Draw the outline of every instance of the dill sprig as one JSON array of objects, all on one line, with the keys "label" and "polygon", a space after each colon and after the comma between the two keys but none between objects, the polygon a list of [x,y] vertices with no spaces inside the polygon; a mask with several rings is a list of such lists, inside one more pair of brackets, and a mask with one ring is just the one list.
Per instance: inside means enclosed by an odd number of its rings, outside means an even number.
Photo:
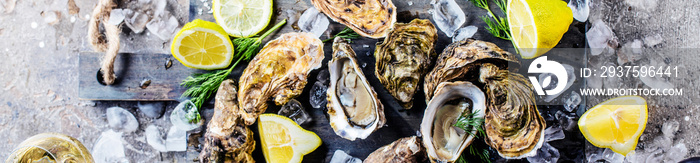
[{"label": "dill sprig", "polygon": [[345,27],[343,30],[336,34],[332,37],[328,39],[322,41],[325,43],[329,41],[332,41],[334,38],[339,37],[345,39],[350,43],[352,43],[352,39],[356,39],[361,37],[362,36],[352,30],[351,28]]},{"label": "dill sprig", "polygon": [[473,135],[472,130],[474,127],[480,133],[484,132],[482,127],[481,127],[484,122],[484,118],[476,117],[475,117],[477,112],[479,112],[479,110],[477,110],[473,112],[466,112],[459,116],[453,126],[457,127],[462,129],[468,133],[473,136],[477,136],[478,135]]},{"label": "dill sprig", "polygon": [[[484,16],[480,17],[487,25],[486,30],[494,36],[498,38],[511,41],[517,52],[517,48],[514,43],[510,34],[510,29],[506,18],[499,16],[494,14],[490,8],[488,4],[488,0],[469,0],[476,6],[483,9],[487,10],[489,17]],[[507,6],[506,0],[493,0],[505,17],[507,17]]]},{"label": "dill sprig", "polygon": [[187,112],[186,116],[189,122],[198,123],[201,118],[199,114],[199,110],[205,101],[209,99],[218,89],[220,85],[238,64],[242,61],[249,61],[256,55],[259,48],[262,43],[262,40],[286,23],[286,18],[283,21],[277,24],[262,35],[258,37],[244,38],[236,38],[232,40],[236,50],[232,59],[238,59],[228,70],[219,70],[201,74],[197,74],[187,77],[180,85],[189,88],[181,95],[184,97],[188,96],[193,98],[190,99],[193,103],[196,110]]}]

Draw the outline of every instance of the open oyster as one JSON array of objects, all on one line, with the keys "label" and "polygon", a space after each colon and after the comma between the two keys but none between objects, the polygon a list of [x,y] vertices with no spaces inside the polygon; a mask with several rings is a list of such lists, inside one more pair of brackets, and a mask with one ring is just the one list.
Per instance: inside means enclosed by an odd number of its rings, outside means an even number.
[{"label": "open oyster", "polygon": [[377,38],[385,37],[396,20],[396,9],[391,0],[341,0],[343,1],[335,0],[311,0],[314,6],[321,12],[325,14],[335,21],[345,25],[364,37]]},{"label": "open oyster", "polygon": [[386,145],[376,150],[369,155],[364,161],[370,163],[420,163],[425,161],[425,151],[421,144],[421,139],[415,136],[412,136],[399,139],[388,145]]},{"label": "open oyster", "polygon": [[428,71],[432,59],[436,54],[434,51],[434,45],[437,39],[437,31],[433,24],[428,20],[422,19],[415,19],[408,24],[400,23],[396,23],[395,27],[388,35],[384,42],[378,45],[375,52],[376,64],[375,74],[390,94],[394,96],[404,108],[409,109],[412,107],[414,95],[419,86],[419,82],[424,74]]},{"label": "open oyster", "polygon": [[537,109],[531,85],[522,75],[510,72],[518,70],[519,62],[513,54],[502,50],[492,43],[469,39],[467,40],[453,43],[448,46],[439,57],[434,69],[427,75],[424,86],[427,99],[435,100],[437,93],[433,94],[433,90],[438,89],[441,82],[458,81],[470,81],[482,89],[486,96],[486,113],[484,126],[487,134],[487,143],[498,151],[503,158],[520,158],[533,155],[542,144],[546,125],[544,120],[540,115]]},{"label": "open oyster", "polygon": [[432,162],[453,162],[457,160],[464,149],[472,143],[478,129],[472,127],[469,132],[454,126],[460,115],[465,115],[470,113],[474,113],[474,118],[480,118],[484,117],[485,107],[485,98],[484,94],[480,89],[469,82],[458,81],[456,82],[447,82],[441,83],[438,87],[434,98],[428,104],[420,128],[420,130],[423,135],[423,143]]},{"label": "open oyster", "polygon": [[356,138],[365,139],[373,132],[382,127],[386,120],[384,114],[382,105],[375,92],[367,80],[357,63],[355,53],[344,39],[338,37],[334,39],[333,50],[333,58],[328,64],[330,75],[330,85],[327,91],[328,109],[327,113],[330,115],[330,124],[337,135],[349,140],[355,140]]},{"label": "open oyster", "polygon": [[213,162],[254,162],[251,154],[255,147],[255,142],[253,138],[253,133],[243,122],[236,113],[238,110],[238,106],[236,96],[237,93],[235,83],[229,79],[222,82],[215,97],[215,112],[212,118],[207,125],[207,130],[204,136],[204,141],[202,151],[200,154],[200,162],[204,163]]},{"label": "open oyster", "polygon": [[318,38],[311,34],[307,33],[288,33],[282,35],[278,38],[267,43],[251,61],[241,75],[239,86],[240,90],[238,94],[240,107],[241,116],[247,125],[253,124],[258,116],[266,110],[268,99],[274,96],[274,104],[282,105],[300,94],[307,83],[307,77],[310,71],[319,68],[324,57],[323,50],[323,43]]}]

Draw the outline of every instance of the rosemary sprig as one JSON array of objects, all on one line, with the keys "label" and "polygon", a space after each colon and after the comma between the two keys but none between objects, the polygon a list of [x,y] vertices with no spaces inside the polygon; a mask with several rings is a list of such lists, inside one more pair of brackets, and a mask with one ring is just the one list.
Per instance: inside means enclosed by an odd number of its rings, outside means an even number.
[{"label": "rosemary sprig", "polygon": [[229,68],[230,69],[214,71],[202,74],[197,74],[187,77],[180,85],[188,88],[182,95],[183,97],[188,96],[193,98],[189,99],[194,103],[196,110],[187,112],[186,116],[189,122],[198,123],[201,118],[199,114],[199,110],[204,102],[210,98],[218,89],[220,85],[238,64],[242,61],[249,61],[256,55],[259,48],[262,43],[262,40],[286,23],[286,18],[283,21],[277,24],[259,37],[243,38],[235,38],[232,42],[236,48],[233,58],[238,60]]},{"label": "rosemary sprig", "polygon": [[339,37],[348,40],[349,43],[352,43],[352,41],[350,40],[355,39],[362,37],[351,29],[352,28],[345,27],[343,30],[336,34],[332,37],[328,39],[322,41],[325,43],[329,41],[332,41],[334,38]]}]

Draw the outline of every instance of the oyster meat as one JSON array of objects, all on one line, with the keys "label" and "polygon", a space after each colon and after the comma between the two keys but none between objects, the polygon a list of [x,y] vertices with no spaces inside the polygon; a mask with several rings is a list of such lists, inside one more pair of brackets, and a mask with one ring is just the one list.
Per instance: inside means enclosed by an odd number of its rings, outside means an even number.
[{"label": "oyster meat", "polygon": [[413,102],[413,96],[418,88],[423,75],[427,72],[432,60],[436,54],[434,51],[434,45],[437,39],[437,31],[433,24],[428,20],[424,19],[413,19],[409,24],[400,23],[396,23],[395,27],[388,35],[384,42],[378,45],[375,52],[376,64],[375,74],[380,81],[391,95],[395,97],[404,108],[411,109]]},{"label": "oyster meat", "polygon": [[470,39],[453,43],[448,46],[439,57],[434,68],[426,77],[424,87],[426,99],[434,100],[438,95],[432,91],[438,89],[441,83],[455,81],[470,81],[485,93],[486,99],[486,111],[484,128],[487,136],[487,143],[496,150],[503,158],[520,158],[534,155],[543,142],[544,130],[546,126],[545,121],[540,115],[537,109],[532,88],[529,82],[521,75],[510,71],[517,71],[520,65],[516,57],[512,54],[499,48],[495,44],[477,40]]},{"label": "oyster meat", "polygon": [[391,0],[314,0],[310,0],[313,4],[320,12],[324,13],[329,17],[335,21],[345,25],[364,37],[377,38],[385,37],[396,21],[396,9]]},{"label": "oyster meat", "polygon": [[215,97],[215,112],[212,118],[207,125],[207,130],[204,136],[204,141],[202,150],[199,157],[201,162],[205,163],[210,162],[254,162],[253,158],[251,155],[255,147],[255,142],[253,137],[253,133],[243,122],[236,113],[238,108],[236,96],[237,92],[235,83],[230,79],[226,79],[220,86]]},{"label": "oyster meat", "polygon": [[300,94],[307,83],[307,79],[309,72],[320,67],[321,62],[324,58],[323,49],[323,43],[316,37],[309,33],[295,33],[282,34],[280,37],[267,43],[251,61],[243,72],[240,79],[238,98],[240,114],[246,125],[250,125],[254,123],[259,114],[263,113],[267,107],[267,101],[272,97],[276,105],[282,105]]},{"label": "oyster meat", "polygon": [[330,74],[330,85],[327,91],[328,109],[327,113],[330,115],[330,124],[337,135],[346,139],[354,141],[357,138],[364,139],[372,133],[383,126],[386,121],[383,110],[383,106],[373,89],[364,75],[361,68],[358,66],[355,53],[344,39],[336,36],[333,46],[333,59],[329,61],[328,66]]},{"label": "oyster meat", "polygon": [[477,87],[470,82],[460,81],[455,82],[444,82],[439,85],[433,99],[429,101],[420,128],[423,138],[423,145],[425,146],[428,156],[432,162],[453,162],[457,160],[464,149],[470,145],[477,133],[477,129],[473,127],[468,131],[454,126],[459,116],[474,113],[474,118],[483,118],[486,110],[485,104],[486,100],[483,92]]},{"label": "oyster meat", "polygon": [[420,163],[425,161],[425,151],[421,144],[421,139],[415,136],[412,136],[399,139],[388,145],[382,147],[376,150],[369,155],[364,161],[370,163]]}]

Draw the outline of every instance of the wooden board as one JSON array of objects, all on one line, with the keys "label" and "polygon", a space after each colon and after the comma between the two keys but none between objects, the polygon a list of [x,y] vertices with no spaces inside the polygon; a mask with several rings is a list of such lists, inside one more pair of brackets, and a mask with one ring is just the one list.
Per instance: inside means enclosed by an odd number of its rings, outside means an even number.
[{"label": "wooden board", "polygon": [[[358,55],[358,61],[371,84],[377,92],[384,106],[387,120],[387,125],[377,131],[364,140],[349,141],[335,135],[328,122],[325,111],[312,108],[309,103],[309,92],[319,71],[327,68],[326,63],[331,59],[331,44],[327,42],[324,46],[325,57],[323,66],[317,70],[312,71],[308,77],[309,81],[301,95],[295,99],[300,101],[315,121],[303,127],[318,134],[324,143],[318,149],[304,157],[303,162],[328,162],[335,150],[343,150],[353,156],[363,159],[376,149],[403,137],[416,135],[426,103],[421,88],[414,98],[414,109],[404,110],[379,82],[374,73],[375,60],[373,56],[375,45],[380,39],[361,38],[353,41],[352,47]],[[98,53],[80,53],[80,98],[95,100],[177,100],[185,89],[179,85],[180,81],[192,74],[200,71],[186,68],[168,54],[120,54],[117,60],[117,74],[120,79],[116,85],[106,86],[97,83],[95,76],[98,69],[98,62],[102,55]],[[486,11],[476,7],[466,0],[458,0],[457,2],[468,17],[464,26],[473,25],[480,28],[473,38],[495,43],[504,49],[512,51],[512,44],[508,41],[495,38],[484,29],[485,23],[478,17],[487,15]],[[431,7],[430,0],[398,1],[393,1],[398,11],[397,22],[408,22],[416,18],[433,20],[428,11]],[[275,0],[275,14],[270,26],[284,19],[288,19],[291,12],[296,18],[305,10],[313,5],[307,0]],[[585,36],[583,32],[586,24],[574,23],[557,46],[561,48],[585,48]],[[562,152],[562,161],[582,162],[584,142],[580,133],[567,133],[567,138],[573,135],[573,140],[558,144],[565,144],[572,148]],[[190,0],[190,20],[199,19],[214,21],[213,17],[207,13],[207,7],[199,0]],[[436,50],[439,54],[452,40],[439,31],[439,37],[436,46]],[[279,36],[283,33],[293,32],[293,20],[266,39],[264,43]],[[343,29],[343,25],[331,21],[331,25],[321,39],[325,39]],[[264,162],[259,142],[253,155],[258,162]],[[237,81],[246,63],[235,69],[230,77]],[[213,107],[206,105],[202,113],[207,121],[213,113]],[[145,79],[151,79],[152,83],[147,89],[138,88],[140,82]],[[276,113],[280,108],[272,103],[266,113]],[[167,59],[173,59],[172,68],[165,70],[164,65]],[[257,124],[250,127],[257,134]],[[559,123],[548,120],[548,124],[553,123]],[[565,155],[573,155],[565,159]],[[256,141],[260,138],[255,135]],[[493,10],[497,10],[493,4]],[[199,14],[200,9],[204,12]]]}]

